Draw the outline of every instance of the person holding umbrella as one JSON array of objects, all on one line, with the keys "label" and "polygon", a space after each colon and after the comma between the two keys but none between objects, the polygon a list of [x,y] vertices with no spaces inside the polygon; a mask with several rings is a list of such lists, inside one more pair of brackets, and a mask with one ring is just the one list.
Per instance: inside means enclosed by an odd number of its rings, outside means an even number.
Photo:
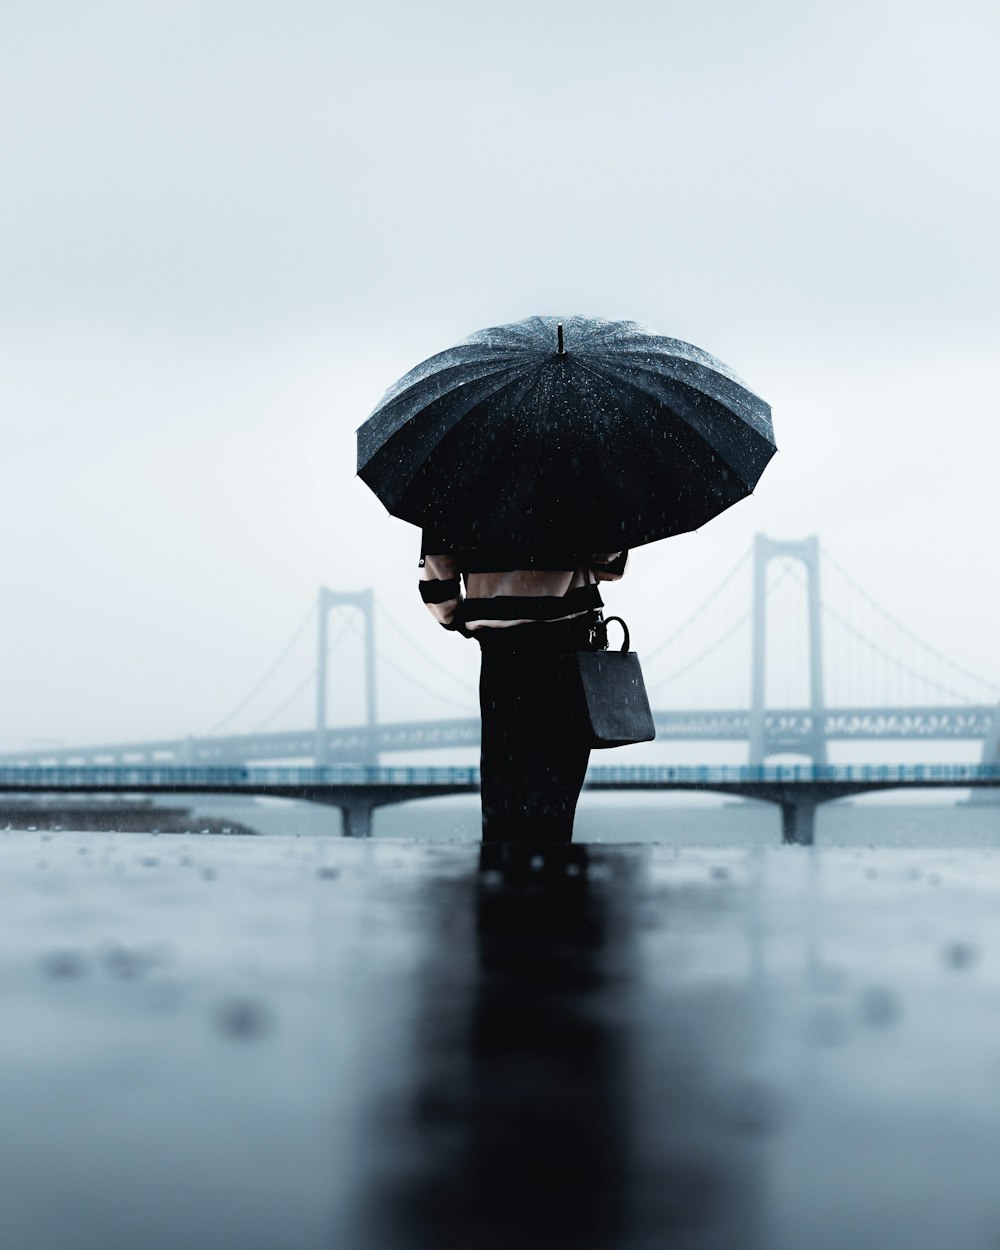
[{"label": "person holding umbrella", "polygon": [[482,723],[481,760],[482,841],[570,843],[576,807],[591,751],[574,722],[574,709],[559,681],[558,659],[561,655],[590,648],[602,601],[597,582],[619,580],[625,569],[627,552],[590,554],[515,552],[461,547],[425,530],[420,561],[420,595],[436,620],[444,627],[475,638],[481,647],[480,702]]},{"label": "person holding umbrella", "polygon": [[558,656],[591,648],[601,602],[597,583],[621,577],[629,548],[695,529],[750,493],[776,449],[769,407],[722,362],[691,344],[653,334],[633,322],[537,317],[483,331],[420,364],[392,386],[358,432],[358,474],[393,514],[423,529],[420,594],[440,624],[478,640],[482,653],[480,692],[483,721],[482,783],[484,840],[569,841],[588,756],[556,676]]}]

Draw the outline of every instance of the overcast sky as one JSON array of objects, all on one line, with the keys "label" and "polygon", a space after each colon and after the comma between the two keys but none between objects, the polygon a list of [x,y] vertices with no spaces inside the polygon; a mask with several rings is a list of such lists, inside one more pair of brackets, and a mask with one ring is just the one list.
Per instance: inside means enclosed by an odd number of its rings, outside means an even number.
[{"label": "overcast sky", "polygon": [[[756,530],[784,538],[812,535],[907,628],[972,670],[1000,683],[997,527],[1000,150],[1000,9],[991,1],[823,3],[526,2],[188,3],[178,0],[78,4],[38,1],[5,8],[0,23],[0,131],[5,179],[0,211],[0,395],[4,440],[0,749],[201,733],[231,712],[275,660],[322,584],[348,591],[371,585],[400,630],[380,621],[380,645],[391,662],[462,703],[475,672],[475,647],[437,631],[415,594],[417,532],[390,518],[354,476],[354,432],[391,381],[421,359],[481,327],[540,313],[633,318],[720,355],[772,404],[780,451],[753,498],[696,534],[641,550],[609,600],[628,615],[640,656],[677,627],[747,549]],[[252,729],[307,677],[313,663],[311,624],[258,697],[226,727]],[[451,713],[385,666],[379,702],[384,717]],[[341,647],[348,672],[331,695],[334,720],[361,716],[351,632]],[[862,696],[859,662],[830,642],[831,694]],[[831,574],[823,596],[859,628],[876,629]],[[272,725],[307,724],[312,704],[308,684]],[[734,616],[748,607],[748,576],[732,601]]]}]

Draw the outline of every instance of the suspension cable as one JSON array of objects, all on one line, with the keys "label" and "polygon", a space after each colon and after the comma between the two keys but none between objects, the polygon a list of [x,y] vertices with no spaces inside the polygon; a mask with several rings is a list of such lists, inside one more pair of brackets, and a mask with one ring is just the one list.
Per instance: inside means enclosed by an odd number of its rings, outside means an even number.
[{"label": "suspension cable", "polygon": [[966,694],[957,691],[927,676],[901,661],[890,652],[866,636],[845,618],[827,604],[822,602],[822,610],[872,651],[892,665],[899,671],[917,679],[922,684],[935,689],[956,699],[961,703],[973,705],[975,701]]},{"label": "suspension cable", "polygon": [[[258,724],[249,731],[251,735],[260,732],[274,721],[316,677],[318,672],[318,664],[312,670],[281,704]],[[354,624],[351,616],[347,616],[341,623],[341,627],[334,638],[328,643],[327,650],[328,656],[344,635],[348,628]]]},{"label": "suspension cable", "polygon": [[260,733],[272,723],[302,692],[315,679],[318,669],[315,667],[280,705],[268,716],[249,731],[249,735]]},{"label": "suspension cable", "polygon": [[[857,627],[824,601],[820,601],[822,610],[871,651],[885,660],[899,671],[917,679],[921,684],[935,689],[954,698],[959,702],[972,705],[975,701],[966,694],[957,691],[929,677],[900,660],[896,656],[866,635]],[[802,586],[806,585],[797,568],[793,572],[794,579]],[[882,613],[890,620],[888,613]],[[878,608],[877,604],[872,601],[874,606]]]},{"label": "suspension cable", "polygon": [[831,565],[857,593],[877,610],[886,620],[935,659],[944,663],[958,673],[996,692],[1000,692],[1000,683],[977,674],[951,659],[921,638],[886,610],[862,587],[853,578],[840,563],[823,547],[822,555]]},{"label": "suspension cable", "polygon": [[[470,702],[462,702],[446,694],[442,693],[423,683],[410,672],[377,648],[375,653],[377,658],[408,681],[414,686],[432,697],[468,712],[474,710]],[[360,634],[359,628],[353,617],[348,617],[348,626]]]},{"label": "suspension cable", "polygon": [[434,698],[442,701],[468,712],[475,710],[469,701],[461,701],[434,689],[413,676],[411,672],[395,662],[383,652],[375,651],[379,659],[417,688]]},{"label": "suspension cable", "polygon": [[203,736],[210,737],[215,735],[245,709],[270,679],[287,656],[316,611],[316,604],[313,602],[276,659],[246,696],[225,716],[206,731]]},{"label": "suspension cable", "polygon": [[745,552],[717,586],[694,612],[662,642],[643,658],[647,663],[682,635],[717,598],[733,579],[750,557],[753,550],[752,546],[747,548]]},{"label": "suspension cable", "polygon": [[[702,651],[678,669],[650,685],[648,689],[655,690],[675,680],[693,668],[716,650],[753,616],[752,607]],[[791,570],[791,565],[789,561],[766,590],[766,598],[770,596],[786,578]]]},{"label": "suspension cable", "polygon": [[465,694],[472,695],[472,689],[467,682],[457,676],[446,667],[422,649],[412,638],[409,632],[397,622],[380,601],[376,599],[375,603],[379,612],[398,633],[407,641],[420,657],[423,662],[447,677],[458,686]]},{"label": "suspension cable", "polygon": [[678,679],[714,652],[744,624],[752,617],[754,610],[750,609],[720,635],[707,647],[685,664],[665,677],[650,685],[648,690],[656,690]]}]

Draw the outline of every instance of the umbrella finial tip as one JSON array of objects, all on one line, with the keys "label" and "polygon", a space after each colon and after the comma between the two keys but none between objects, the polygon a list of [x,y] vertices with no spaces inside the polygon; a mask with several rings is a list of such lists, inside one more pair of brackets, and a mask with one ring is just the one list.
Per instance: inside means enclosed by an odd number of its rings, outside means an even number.
[{"label": "umbrella finial tip", "polygon": [[557,323],[557,354],[560,355],[565,354],[564,343],[563,323]]}]

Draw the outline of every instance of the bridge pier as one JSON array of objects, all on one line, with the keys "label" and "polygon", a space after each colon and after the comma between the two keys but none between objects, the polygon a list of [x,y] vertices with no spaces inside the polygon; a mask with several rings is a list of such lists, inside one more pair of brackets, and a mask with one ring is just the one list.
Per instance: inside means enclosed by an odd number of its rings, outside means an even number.
[{"label": "bridge pier", "polygon": [[358,802],[356,803],[339,805],[342,817],[343,836],[354,838],[367,838],[371,836],[374,805],[370,803]]},{"label": "bridge pier", "polygon": [[815,839],[815,821],[816,801],[809,798],[781,801],[783,843],[787,845],[795,844],[813,846]]}]

